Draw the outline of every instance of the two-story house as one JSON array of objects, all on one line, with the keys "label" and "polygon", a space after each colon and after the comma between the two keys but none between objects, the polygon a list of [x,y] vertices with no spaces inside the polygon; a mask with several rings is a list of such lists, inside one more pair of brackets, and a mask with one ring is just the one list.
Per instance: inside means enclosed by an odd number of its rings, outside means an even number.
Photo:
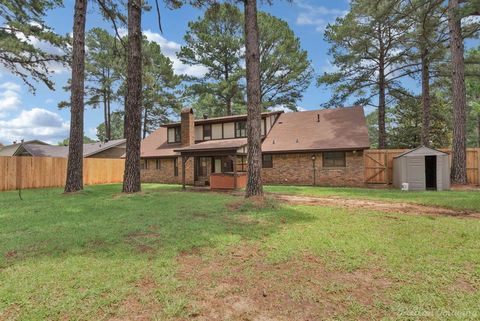
[{"label": "two-story house", "polygon": [[[356,106],[346,108],[330,109],[285,113],[279,111],[262,113],[261,123],[263,163],[262,177],[265,184],[288,184],[346,186],[360,186],[364,183],[363,150],[369,148],[368,134],[363,107]],[[143,140],[141,150],[142,165],[141,176],[143,182],[176,183],[184,183],[192,185],[213,185],[218,188],[217,182],[229,178],[236,187],[244,187],[247,163],[246,115],[196,119],[191,108],[182,110],[180,122],[164,125]]]}]

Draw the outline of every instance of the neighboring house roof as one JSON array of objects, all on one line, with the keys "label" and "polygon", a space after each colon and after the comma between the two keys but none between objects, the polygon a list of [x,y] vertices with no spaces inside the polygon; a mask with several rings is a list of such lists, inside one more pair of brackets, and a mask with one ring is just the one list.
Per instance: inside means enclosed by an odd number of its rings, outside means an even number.
[{"label": "neighboring house roof", "polygon": [[92,156],[96,154],[111,148],[114,147],[118,146],[125,143],[127,139],[119,139],[117,140],[111,140],[107,142],[99,142],[84,144],[83,149],[83,156],[86,157]]},{"label": "neighboring house roof", "polygon": [[23,145],[21,144],[31,144],[46,145],[50,145],[40,140],[29,140],[31,141],[26,141],[22,143],[17,143],[5,146],[4,145],[1,149],[0,147],[0,156],[14,156],[19,148]]},{"label": "neighboring house roof", "polygon": [[393,158],[397,158],[405,156],[409,157],[412,156],[424,156],[428,155],[435,156],[447,155],[449,154],[435,149],[424,146],[419,146],[419,147],[409,150],[398,155]]},{"label": "neighboring house roof", "polygon": [[361,149],[368,149],[370,145],[366,122],[363,107],[359,106],[331,109],[317,110],[287,113],[281,114],[273,127],[262,144],[262,152],[271,153],[276,153],[298,151],[348,150]]},{"label": "neighboring house roof", "polygon": [[[37,157],[60,157],[64,158],[68,157],[68,146],[64,146],[50,145],[40,141],[29,141],[19,144],[15,144],[3,147],[0,151],[0,156],[14,156],[27,155]],[[126,139],[121,139],[117,140],[113,140],[105,143],[101,142],[85,144],[84,143],[83,150],[84,157],[88,157],[125,143]]]},{"label": "neighboring house roof", "polygon": [[141,156],[146,158],[151,157],[174,157],[178,155],[173,149],[181,148],[181,143],[167,143],[167,128],[161,127],[142,140],[141,145]]},{"label": "neighboring house roof", "polygon": [[57,157],[66,158],[68,155],[68,146],[41,145],[39,144],[22,144],[22,145],[15,154],[15,156],[23,153],[23,150],[27,152],[30,155],[36,157]]},{"label": "neighboring house roof", "polygon": [[[232,121],[246,120],[247,119],[247,115],[233,115],[229,116],[225,116],[209,118],[201,119],[195,119],[194,121],[195,125],[198,125],[212,123],[216,123]],[[274,111],[272,112],[265,112],[261,113],[262,117],[265,117],[271,115],[280,114],[284,112],[282,111]],[[178,122],[174,122],[176,123],[171,123],[162,125],[162,127],[173,127],[178,126],[182,123]]]},{"label": "neighboring house roof", "polygon": [[234,138],[236,139],[231,139],[213,140],[201,142],[187,147],[178,148],[174,150],[180,152],[195,151],[197,152],[202,151],[208,151],[231,150],[235,150],[246,145],[247,145],[247,138]]}]

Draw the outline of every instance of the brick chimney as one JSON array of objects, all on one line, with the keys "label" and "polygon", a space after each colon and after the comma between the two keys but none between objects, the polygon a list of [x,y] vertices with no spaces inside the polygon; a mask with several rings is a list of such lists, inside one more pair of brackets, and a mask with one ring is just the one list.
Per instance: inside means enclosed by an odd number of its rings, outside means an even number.
[{"label": "brick chimney", "polygon": [[193,145],[195,142],[195,132],[194,117],[194,113],[192,108],[184,108],[181,112],[181,142],[184,147]]}]

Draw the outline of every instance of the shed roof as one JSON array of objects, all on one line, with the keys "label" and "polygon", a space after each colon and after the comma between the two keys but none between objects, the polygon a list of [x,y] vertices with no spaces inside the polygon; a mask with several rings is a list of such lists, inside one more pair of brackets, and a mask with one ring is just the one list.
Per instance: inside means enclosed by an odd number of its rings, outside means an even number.
[{"label": "shed roof", "polygon": [[436,156],[447,155],[449,154],[435,149],[424,146],[419,146],[419,147],[409,150],[398,155],[393,158],[397,158],[402,157],[423,156]]},{"label": "shed roof", "polygon": [[368,132],[363,107],[359,106],[328,109],[286,113],[281,114],[273,127],[262,144],[262,151],[267,153],[300,151],[344,150],[367,149],[370,147]]}]

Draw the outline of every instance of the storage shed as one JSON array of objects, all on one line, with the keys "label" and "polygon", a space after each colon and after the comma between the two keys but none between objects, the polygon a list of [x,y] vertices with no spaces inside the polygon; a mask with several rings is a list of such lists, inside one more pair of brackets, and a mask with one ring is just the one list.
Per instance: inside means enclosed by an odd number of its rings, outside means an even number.
[{"label": "storage shed", "polygon": [[404,183],[408,183],[408,190],[446,190],[450,189],[450,173],[449,158],[448,154],[425,146],[422,146],[403,153],[395,157],[393,161],[393,183],[395,187],[402,188]]}]

